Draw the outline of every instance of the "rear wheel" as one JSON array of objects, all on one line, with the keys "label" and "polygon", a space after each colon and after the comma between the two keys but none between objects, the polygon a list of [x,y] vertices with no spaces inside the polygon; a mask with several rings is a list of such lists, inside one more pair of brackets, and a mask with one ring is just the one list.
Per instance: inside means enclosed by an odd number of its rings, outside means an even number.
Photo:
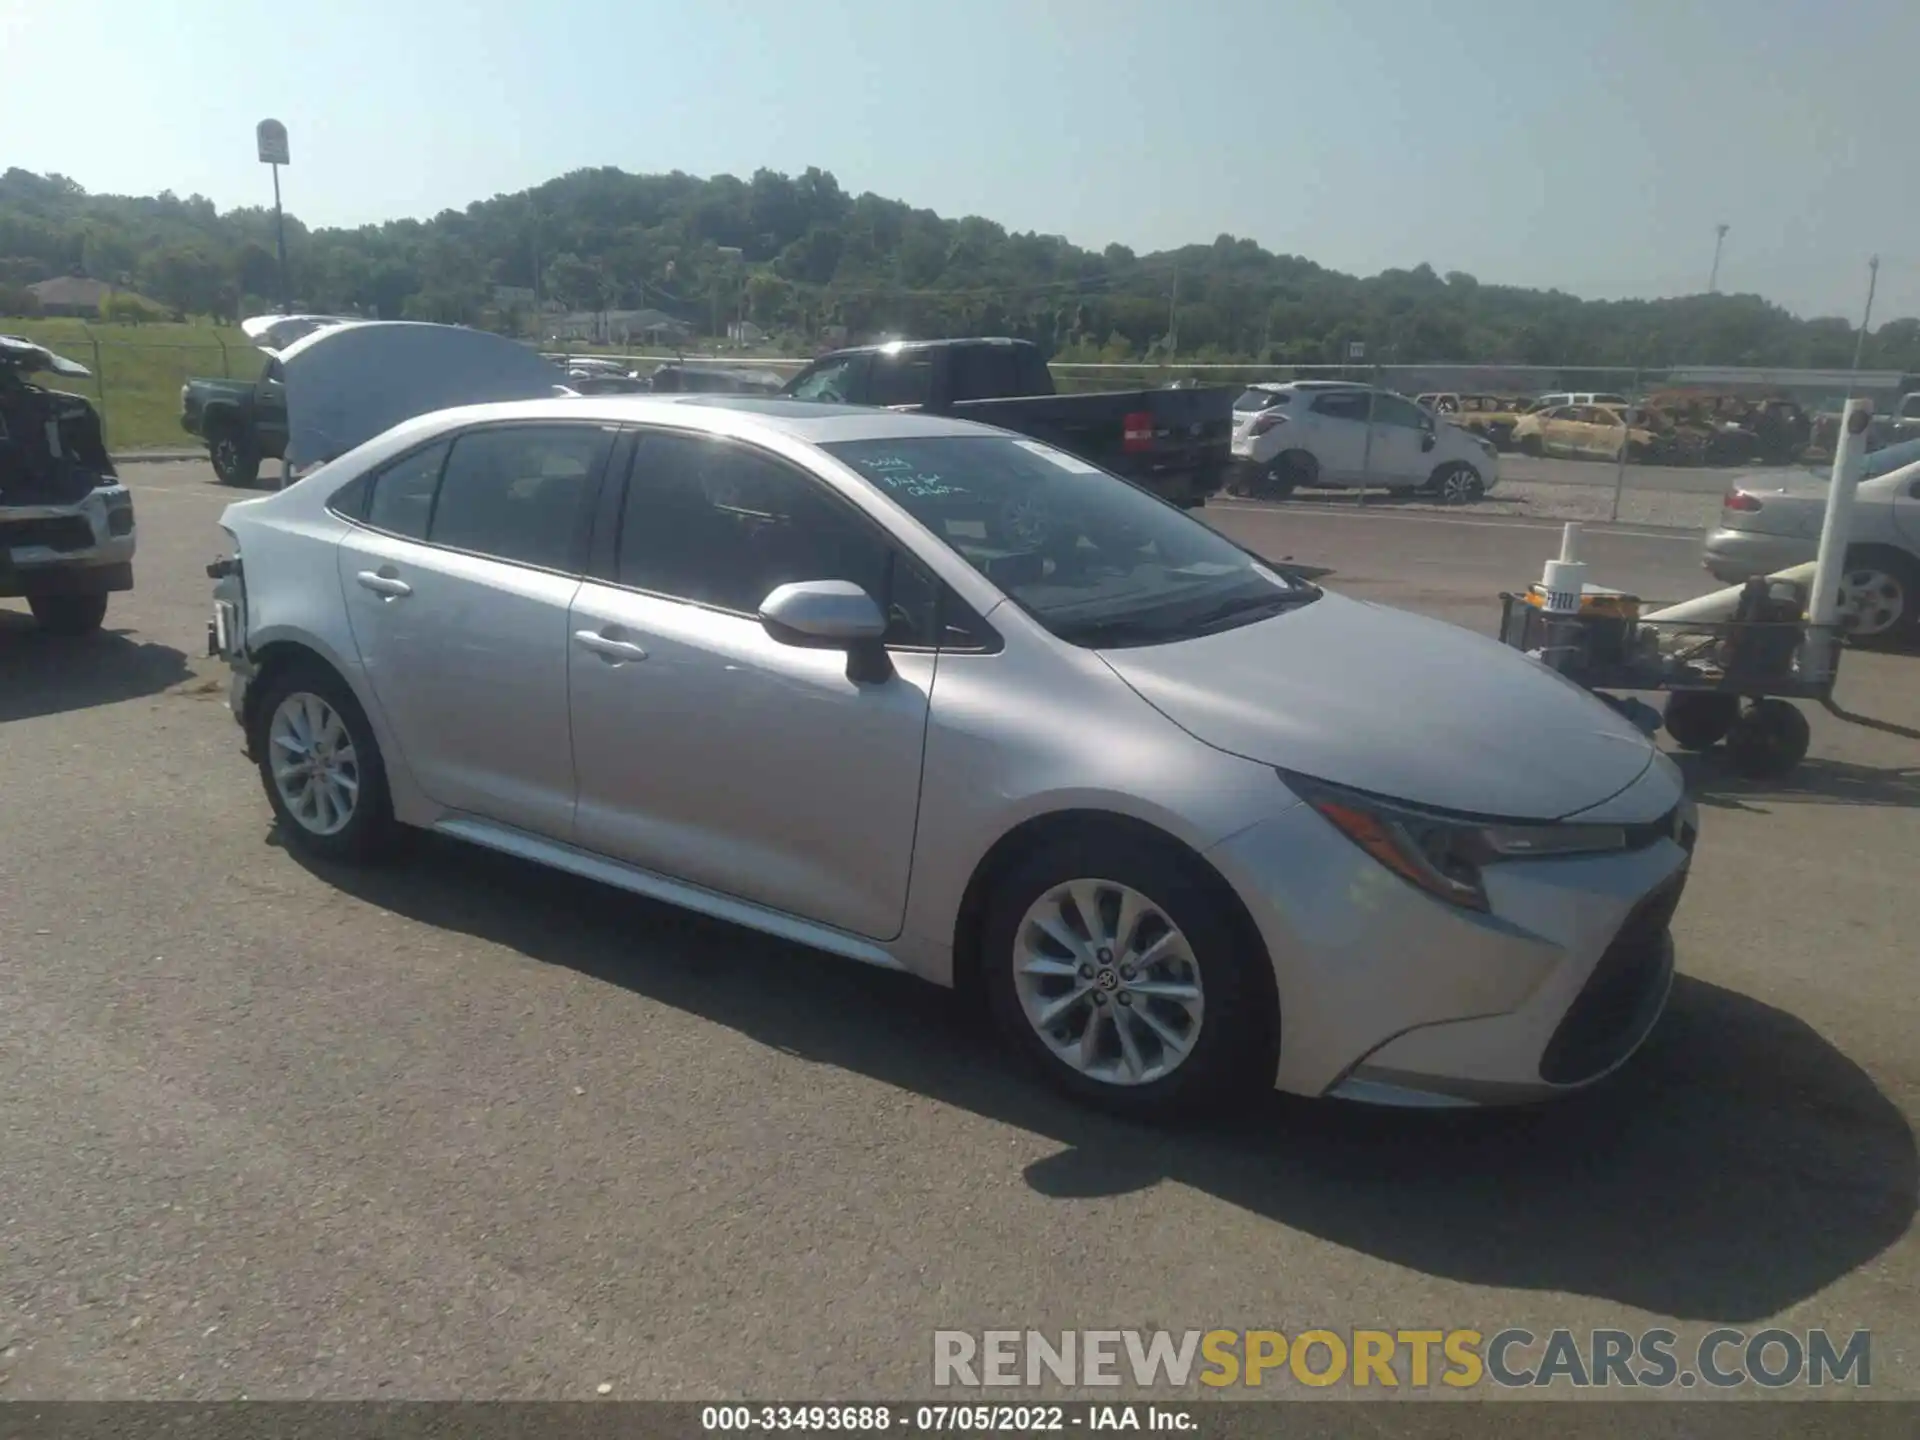
[{"label": "rear wheel", "polygon": [[208,438],[210,458],[217,478],[225,485],[245,486],[254,484],[257,480],[261,461],[259,455],[237,427],[228,425],[214,430]]},{"label": "rear wheel", "polygon": [[50,634],[62,636],[77,636],[97,631],[103,623],[108,609],[108,595],[99,594],[29,596],[29,608],[40,628]]},{"label": "rear wheel", "polygon": [[316,661],[291,664],[268,675],[254,710],[252,748],[282,838],[289,848],[319,860],[360,864],[383,857],[397,837],[382,759],[369,721],[349,687],[334,673]]},{"label": "rear wheel", "polygon": [[1736,720],[1726,736],[1726,750],[1736,772],[1748,779],[1779,779],[1790,773],[1804,758],[1810,745],[1810,726],[1804,714],[1793,703],[1776,697],[1758,700]]},{"label": "rear wheel", "polygon": [[998,1027],[1008,1045],[1056,1086],[1082,1100],[1133,1118],[1154,1119],[1229,1103],[1272,1087],[1278,1016],[1270,982],[1262,984],[1263,952],[1239,939],[1216,897],[1177,853],[1133,836],[1083,833],[1044,843],[1006,876],[988,902],[979,961]]},{"label": "rear wheel", "polygon": [[1740,701],[1736,695],[1706,691],[1678,691],[1668,695],[1663,716],[1664,727],[1677,745],[1689,751],[1705,751],[1724,739],[1740,716]]},{"label": "rear wheel", "polygon": [[1539,435],[1530,433],[1519,438],[1517,447],[1521,453],[1532,458],[1543,458],[1545,453],[1544,443]]},{"label": "rear wheel", "polygon": [[1255,498],[1284,500],[1302,486],[1311,484],[1317,472],[1317,464],[1311,455],[1298,451],[1289,451],[1276,456],[1260,474],[1255,484]]},{"label": "rear wheel", "polygon": [[1920,566],[1898,551],[1869,546],[1850,549],[1841,583],[1841,623],[1849,639],[1856,644],[1870,646],[1894,643],[1910,638],[1920,627]]}]

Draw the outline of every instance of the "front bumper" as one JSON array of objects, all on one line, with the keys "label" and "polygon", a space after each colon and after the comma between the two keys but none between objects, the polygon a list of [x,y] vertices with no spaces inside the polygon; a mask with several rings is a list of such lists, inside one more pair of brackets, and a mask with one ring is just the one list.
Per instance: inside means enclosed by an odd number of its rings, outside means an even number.
[{"label": "front bumper", "polygon": [[1685,886],[1697,813],[1669,766],[1657,765],[1606,808],[1606,819],[1668,823],[1664,834],[1624,853],[1501,863],[1484,873],[1491,914],[1455,909],[1401,880],[1349,842],[1309,806],[1300,805],[1216,846],[1208,856],[1239,893],[1266,941],[1280,999],[1282,1038],[1277,1087],[1293,1093],[1408,1105],[1466,1106],[1534,1101],[1583,1087],[1613,1071],[1638,1048],[1663,1012],[1674,966],[1667,924]]},{"label": "front bumper", "polygon": [[1751,578],[1770,575],[1815,560],[1818,542],[1807,539],[1719,527],[1708,532],[1703,548],[1702,564],[1714,577],[1728,584],[1740,584]]},{"label": "front bumper", "polygon": [[0,506],[0,597],[16,597],[111,593],[133,589],[132,562],[138,545],[132,497],[124,485],[99,486],[76,504]]}]

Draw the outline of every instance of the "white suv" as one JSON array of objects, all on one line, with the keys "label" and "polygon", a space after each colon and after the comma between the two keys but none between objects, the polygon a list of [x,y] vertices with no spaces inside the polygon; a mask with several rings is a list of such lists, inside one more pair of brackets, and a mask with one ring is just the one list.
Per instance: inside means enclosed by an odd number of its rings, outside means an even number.
[{"label": "white suv", "polygon": [[1498,453],[1491,442],[1439,419],[1402,395],[1353,383],[1309,382],[1253,384],[1235,401],[1234,468],[1228,492],[1255,498],[1283,499],[1297,488],[1382,488],[1433,495],[1448,503],[1471,503],[1498,482]]}]

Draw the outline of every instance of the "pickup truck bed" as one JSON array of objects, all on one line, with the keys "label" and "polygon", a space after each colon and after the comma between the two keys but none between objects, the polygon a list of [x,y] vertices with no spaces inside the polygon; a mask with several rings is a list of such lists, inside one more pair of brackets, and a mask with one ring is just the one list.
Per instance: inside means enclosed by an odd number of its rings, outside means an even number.
[{"label": "pickup truck bed", "polygon": [[1153,389],[1060,395],[1041,354],[1027,341],[993,338],[966,338],[850,348],[820,357],[788,383],[784,393],[796,398],[948,414],[1044,440],[1187,508],[1202,505],[1222,484],[1229,465],[1235,389]]}]

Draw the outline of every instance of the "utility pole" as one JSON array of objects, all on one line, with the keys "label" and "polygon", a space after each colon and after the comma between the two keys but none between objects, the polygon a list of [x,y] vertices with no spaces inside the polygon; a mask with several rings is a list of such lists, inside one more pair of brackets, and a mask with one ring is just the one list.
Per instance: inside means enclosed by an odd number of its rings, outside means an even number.
[{"label": "utility pole", "polygon": [[[1869,259],[1869,286],[1863,318],[1857,339],[1852,369],[1855,374],[1859,371],[1863,356],[1865,341],[1868,335],[1877,284],[1877,274],[1880,262],[1879,257],[1875,255]],[[1852,398],[1850,386],[1848,399]]]},{"label": "utility pole", "polygon": [[1709,294],[1717,293],[1717,277],[1720,264],[1724,240],[1730,228],[1729,224],[1721,223],[1716,226],[1716,239],[1713,260],[1707,289]]},{"label": "utility pole", "polygon": [[1178,292],[1180,271],[1178,258],[1173,268],[1169,307],[1168,356],[1168,365],[1172,364],[1178,349],[1177,322]]}]

